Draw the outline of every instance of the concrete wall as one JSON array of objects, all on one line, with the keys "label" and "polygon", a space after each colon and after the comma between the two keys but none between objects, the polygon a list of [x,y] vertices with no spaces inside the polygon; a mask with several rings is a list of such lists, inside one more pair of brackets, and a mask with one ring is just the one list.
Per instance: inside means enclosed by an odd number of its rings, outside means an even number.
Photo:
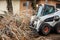
[{"label": "concrete wall", "polygon": [[[20,8],[19,10],[20,6],[20,1],[12,1],[13,8],[13,12],[14,14],[19,13],[20,13]],[[6,1],[0,1],[0,10],[5,11],[7,11],[7,5]]]}]

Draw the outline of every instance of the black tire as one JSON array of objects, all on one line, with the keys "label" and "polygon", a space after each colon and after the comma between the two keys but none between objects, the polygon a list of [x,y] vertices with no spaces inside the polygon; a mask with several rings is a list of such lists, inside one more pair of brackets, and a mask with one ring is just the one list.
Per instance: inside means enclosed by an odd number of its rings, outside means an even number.
[{"label": "black tire", "polygon": [[60,34],[60,22],[56,24],[54,28],[54,31],[59,34]]},{"label": "black tire", "polygon": [[[39,34],[46,35],[48,35],[49,34],[51,30],[51,26],[49,24],[45,23],[41,24],[41,25],[39,29]],[[44,29],[47,28],[47,30]],[[45,30],[45,31],[44,32],[44,30]]]}]

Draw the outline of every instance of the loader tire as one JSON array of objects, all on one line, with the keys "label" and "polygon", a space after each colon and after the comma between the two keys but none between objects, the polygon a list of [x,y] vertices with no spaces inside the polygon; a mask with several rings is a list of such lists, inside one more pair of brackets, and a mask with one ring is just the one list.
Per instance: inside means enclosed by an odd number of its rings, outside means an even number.
[{"label": "loader tire", "polygon": [[56,24],[54,28],[54,31],[59,34],[60,34],[60,22]]},{"label": "loader tire", "polygon": [[40,26],[39,30],[39,34],[46,35],[48,35],[49,34],[51,30],[51,26],[49,24],[45,23],[44,23]]}]

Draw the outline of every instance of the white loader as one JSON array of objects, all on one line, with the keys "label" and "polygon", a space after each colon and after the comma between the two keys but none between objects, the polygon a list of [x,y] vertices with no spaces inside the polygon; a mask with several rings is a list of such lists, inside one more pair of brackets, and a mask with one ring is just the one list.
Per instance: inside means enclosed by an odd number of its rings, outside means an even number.
[{"label": "white loader", "polygon": [[56,9],[54,6],[46,4],[42,5],[39,5],[38,10],[38,12],[36,13],[37,14],[31,17],[30,28],[32,28],[36,30],[37,32],[42,34],[45,35],[49,34],[52,29],[54,28],[54,31],[60,34],[60,10]]}]

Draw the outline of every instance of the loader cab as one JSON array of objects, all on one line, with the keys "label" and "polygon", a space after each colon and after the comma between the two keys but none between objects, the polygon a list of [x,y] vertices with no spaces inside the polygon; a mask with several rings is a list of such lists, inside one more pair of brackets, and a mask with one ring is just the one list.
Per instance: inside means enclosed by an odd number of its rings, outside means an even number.
[{"label": "loader cab", "polygon": [[51,5],[46,5],[46,3],[43,7],[41,4],[38,8],[37,16],[43,16],[54,13],[55,11],[55,7]]}]

